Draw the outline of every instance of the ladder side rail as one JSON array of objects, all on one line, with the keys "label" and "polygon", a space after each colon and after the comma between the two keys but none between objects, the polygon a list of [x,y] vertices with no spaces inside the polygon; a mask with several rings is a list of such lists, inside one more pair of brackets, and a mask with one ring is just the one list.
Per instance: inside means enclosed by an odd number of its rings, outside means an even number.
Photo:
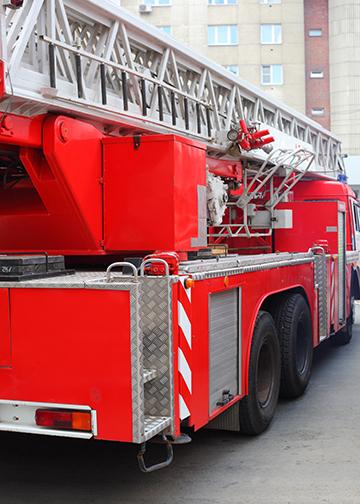
[{"label": "ladder side rail", "polygon": [[[18,70],[22,68],[26,71],[36,57],[24,53],[36,51],[35,43],[30,49],[30,37],[43,35],[43,40],[56,46],[55,59],[55,73],[67,74],[72,81],[77,68],[81,67],[78,54],[91,60],[85,77],[82,73],[76,77],[82,87],[81,100],[74,109],[84,108],[82,112],[108,124],[112,122],[117,112],[119,121],[125,115],[122,107],[106,103],[105,95],[115,91],[112,78],[113,73],[126,71],[130,78],[130,93],[133,106],[138,106],[140,114],[132,116],[138,122],[142,116],[142,124],[151,128],[155,125],[202,139],[212,149],[225,152],[229,145],[223,134],[229,127],[240,119],[268,125],[293,139],[310,142],[316,156],[316,170],[335,175],[344,171],[337,138],[312,120],[269,96],[251,84],[239,79],[218,65],[188,49],[180,43],[107,0],[102,0],[101,5],[95,0],[27,0],[28,15],[8,13],[12,17],[9,26],[8,69],[14,82],[16,103],[34,97],[34,90],[28,93],[22,88],[29,79],[18,79]],[[167,91],[164,96],[170,119],[164,125],[157,116],[158,98],[154,91],[160,86]],[[36,101],[49,110],[65,99],[71,104],[77,100],[68,96],[58,97],[53,93],[52,100],[46,100],[38,90]],[[40,33],[40,15],[46,16],[46,33]],[[194,122],[189,129],[185,115],[188,108]],[[33,70],[39,72],[49,66],[49,62],[42,62]],[[76,65],[64,56],[64,52],[75,54]],[[4,52],[5,30],[2,22],[1,35],[2,52]],[[142,88],[141,78],[152,85],[152,91]],[[161,57],[166,50],[170,53],[160,69]],[[105,80],[97,66],[102,64],[106,66]],[[126,119],[130,122],[133,111],[129,110]],[[9,78],[6,78],[7,90],[11,93]],[[190,108],[185,100],[192,102]]]}]

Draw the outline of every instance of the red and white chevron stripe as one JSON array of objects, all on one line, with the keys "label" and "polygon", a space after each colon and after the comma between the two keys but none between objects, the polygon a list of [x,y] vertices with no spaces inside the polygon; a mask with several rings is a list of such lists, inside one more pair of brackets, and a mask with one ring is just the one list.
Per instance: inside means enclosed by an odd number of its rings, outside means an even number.
[{"label": "red and white chevron stripe", "polygon": [[186,289],[184,285],[186,278],[180,278],[179,296],[178,303],[178,315],[179,337],[178,362],[179,376],[179,401],[180,421],[190,416],[191,412],[192,377],[191,362],[192,335],[191,314],[191,289]]}]

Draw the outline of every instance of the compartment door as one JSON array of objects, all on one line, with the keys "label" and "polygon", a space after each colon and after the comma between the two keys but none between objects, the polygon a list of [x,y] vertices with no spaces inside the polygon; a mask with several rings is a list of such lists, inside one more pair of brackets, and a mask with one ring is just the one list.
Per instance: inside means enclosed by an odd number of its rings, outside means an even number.
[{"label": "compartment door", "polygon": [[239,394],[239,376],[241,376],[240,362],[241,348],[241,329],[240,325],[241,315],[241,288],[236,288],[210,294],[209,299],[209,406],[209,411],[210,415],[221,406],[227,391],[233,396]]}]

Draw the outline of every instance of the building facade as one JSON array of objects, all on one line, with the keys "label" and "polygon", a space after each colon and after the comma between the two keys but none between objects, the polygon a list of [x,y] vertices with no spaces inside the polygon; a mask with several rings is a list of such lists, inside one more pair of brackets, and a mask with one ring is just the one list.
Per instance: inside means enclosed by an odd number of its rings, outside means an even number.
[{"label": "building facade", "polygon": [[341,137],[344,151],[350,155],[360,155],[360,0],[121,0],[122,6],[195,50],[218,62],[229,70],[260,87],[265,91],[312,118]]}]

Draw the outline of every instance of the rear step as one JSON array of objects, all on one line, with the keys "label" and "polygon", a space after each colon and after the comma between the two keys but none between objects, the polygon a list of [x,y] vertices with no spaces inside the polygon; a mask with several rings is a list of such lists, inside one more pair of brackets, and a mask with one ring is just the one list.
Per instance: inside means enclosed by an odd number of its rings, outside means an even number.
[{"label": "rear step", "polygon": [[162,432],[171,425],[171,417],[145,416],[144,421],[144,441],[148,440]]}]

